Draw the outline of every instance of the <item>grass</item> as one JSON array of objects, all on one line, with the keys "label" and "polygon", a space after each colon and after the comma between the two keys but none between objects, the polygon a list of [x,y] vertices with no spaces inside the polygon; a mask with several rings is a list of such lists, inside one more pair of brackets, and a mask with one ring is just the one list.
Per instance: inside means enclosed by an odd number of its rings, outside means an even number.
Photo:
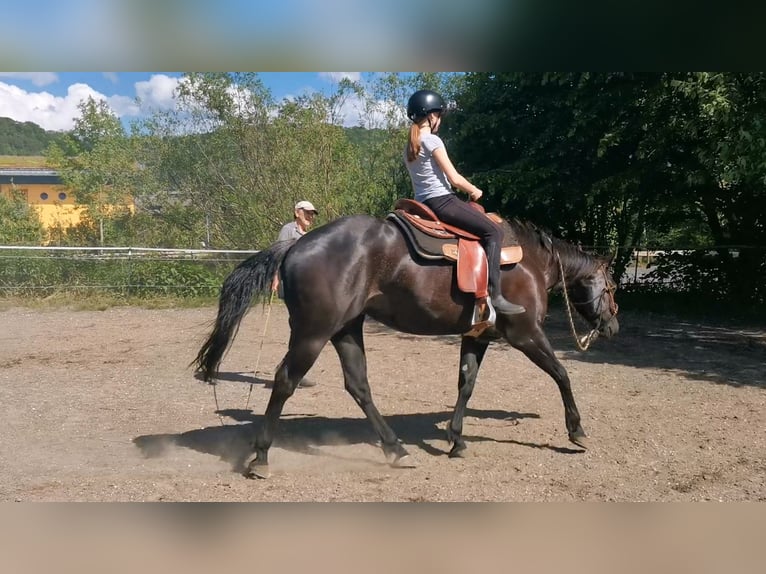
[{"label": "grass", "polygon": [[0,155],[0,168],[46,168],[46,160],[45,156],[16,156]]},{"label": "grass", "polygon": [[86,297],[72,293],[58,292],[43,298],[21,297],[5,297],[0,300],[0,312],[14,308],[24,308],[44,311],[48,310],[101,311],[116,307],[136,307],[148,309],[197,308],[217,305],[218,301],[217,297],[171,297],[139,298],[102,295],[93,295]]}]

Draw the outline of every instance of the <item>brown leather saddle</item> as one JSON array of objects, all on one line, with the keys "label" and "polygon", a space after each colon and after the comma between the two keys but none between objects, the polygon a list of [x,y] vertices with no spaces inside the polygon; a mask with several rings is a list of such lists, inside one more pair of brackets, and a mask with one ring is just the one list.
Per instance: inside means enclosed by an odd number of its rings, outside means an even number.
[{"label": "brown leather saddle", "polygon": [[[476,336],[495,323],[495,313],[488,298],[488,267],[486,255],[479,237],[467,231],[440,221],[426,205],[411,199],[401,198],[394,204],[394,211],[386,217],[399,227],[415,252],[424,259],[444,259],[456,263],[457,286],[461,291],[474,294],[476,299],[471,330],[465,335]],[[522,248],[518,244],[502,247],[501,254],[501,266],[514,264],[522,259]],[[496,213],[486,214],[493,222],[498,223],[502,221]],[[471,202],[468,204],[485,214],[484,210],[478,203]]]}]

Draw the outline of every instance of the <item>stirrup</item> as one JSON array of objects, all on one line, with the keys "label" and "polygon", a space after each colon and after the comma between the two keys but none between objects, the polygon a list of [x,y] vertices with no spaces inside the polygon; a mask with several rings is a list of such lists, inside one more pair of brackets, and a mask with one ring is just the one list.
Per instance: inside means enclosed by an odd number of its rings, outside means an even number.
[{"label": "stirrup", "polygon": [[[496,319],[496,311],[489,297],[477,300],[474,306],[472,318],[472,327],[483,323],[488,323],[488,326],[494,326]],[[482,304],[486,304],[486,313],[486,317],[482,317],[485,313],[483,313]]]},{"label": "stirrup", "polygon": [[471,329],[467,332],[463,336],[477,337],[482,334],[485,330],[494,326],[496,319],[496,312],[488,296],[475,301],[471,322],[472,322]]}]

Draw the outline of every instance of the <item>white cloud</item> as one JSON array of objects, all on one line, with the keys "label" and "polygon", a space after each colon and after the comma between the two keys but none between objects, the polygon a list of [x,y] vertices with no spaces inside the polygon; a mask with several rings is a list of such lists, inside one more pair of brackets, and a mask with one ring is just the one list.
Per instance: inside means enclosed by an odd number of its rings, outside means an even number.
[{"label": "white cloud", "polygon": [[119,83],[119,78],[117,73],[113,72],[103,72],[102,75],[112,83],[115,84]]},{"label": "white cloud", "polygon": [[18,87],[0,82],[0,117],[8,117],[20,122],[30,121],[35,123],[47,130],[61,131],[71,129],[74,124],[74,118],[79,116],[78,104],[89,97],[99,101],[107,98],[87,85],[81,83],[70,85],[65,96],[55,96],[47,92],[28,92]]},{"label": "white cloud", "polygon": [[117,95],[104,98],[114,114],[121,118],[126,117],[135,117],[141,115],[141,109],[137,104],[135,98],[127,96]]},{"label": "white cloud", "polygon": [[[30,121],[39,125],[47,130],[58,131],[66,131],[73,128],[75,119],[80,115],[78,105],[89,97],[105,101],[116,115],[121,118],[137,117],[157,109],[166,109],[174,105],[173,95],[179,79],[156,73],[147,81],[136,82],[135,93],[140,99],[140,107],[136,101],[135,96],[121,95],[106,96],[86,84],[80,83],[70,85],[65,96],[56,96],[46,91],[34,92],[24,90],[14,85],[0,82],[0,117],[8,117],[20,122]],[[13,74],[19,80],[21,75],[30,80],[33,74],[20,74]],[[9,77],[13,73],[0,73]],[[103,74],[111,79],[111,73]]]},{"label": "white cloud", "polygon": [[[146,81],[135,82],[135,97],[116,95],[106,98],[109,105],[116,115],[122,118],[138,117],[148,115],[157,110],[170,109],[175,106],[175,92],[180,79],[162,74],[154,74]],[[135,101],[137,96],[139,102]]]},{"label": "white cloud", "polygon": [[176,77],[172,77],[162,74],[156,74],[151,76],[148,81],[140,81],[135,84],[136,95],[140,98],[143,107],[166,109],[172,108],[175,104],[175,91],[179,83],[180,79]]},{"label": "white cloud", "polygon": [[27,80],[31,81],[36,86],[44,86],[58,81],[58,77],[57,74],[50,72],[0,72],[0,77],[4,77]]},{"label": "white cloud", "polygon": [[376,128],[384,128],[388,126],[390,122],[390,116],[394,116],[394,123],[401,122],[406,119],[401,106],[394,102],[380,100],[367,104],[371,107],[365,109],[366,104],[362,99],[355,95],[350,95],[342,104],[339,110],[339,114],[342,119],[342,125],[346,127],[354,127],[359,126],[371,129]]},{"label": "white cloud", "polygon": [[[47,130],[66,131],[74,127],[75,118],[79,117],[78,105],[89,97],[106,102],[115,114],[123,120],[150,115],[153,111],[171,109],[176,105],[175,93],[181,78],[168,76],[164,74],[154,74],[148,80],[136,82],[134,95],[104,95],[86,84],[81,83],[70,85],[65,96],[57,96],[45,91],[26,91],[14,85],[0,82],[0,117],[9,117],[19,122],[32,121]],[[387,123],[386,114],[399,107],[396,103],[379,101],[373,110],[365,110],[364,103],[354,94],[350,94],[337,111],[343,126],[383,127]],[[322,77],[336,81],[346,77],[354,81],[360,80],[360,73],[321,73]],[[112,73],[103,73],[111,79]]]}]

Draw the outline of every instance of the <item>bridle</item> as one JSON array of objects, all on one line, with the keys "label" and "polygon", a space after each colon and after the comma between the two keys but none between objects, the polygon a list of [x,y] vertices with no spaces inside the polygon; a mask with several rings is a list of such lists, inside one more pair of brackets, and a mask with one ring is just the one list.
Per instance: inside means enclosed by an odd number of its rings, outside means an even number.
[{"label": "bridle", "polygon": [[[607,263],[605,262],[600,264],[597,272],[599,271],[603,274],[605,287],[600,292],[590,299],[583,301],[577,301],[572,303],[575,305],[583,305],[591,303],[598,298],[602,298],[605,293],[608,295],[609,309],[613,316],[617,315],[619,307],[614,297],[617,287],[615,284],[610,284],[610,282],[606,271]],[[604,301],[600,301],[598,310],[600,316],[601,307]],[[562,271],[562,284],[564,280],[563,277],[563,268]]]},{"label": "bridle", "polygon": [[[563,267],[558,251],[556,251],[555,256],[558,262],[560,274],[568,315],[571,330],[578,348],[582,351],[586,351],[589,347],[592,341],[596,339],[599,334],[599,330],[604,323],[602,310],[604,293],[607,293],[609,309],[611,315],[610,319],[617,315],[619,308],[614,297],[614,294],[617,288],[616,284],[610,282],[608,276],[606,269],[608,264],[605,261],[600,264],[597,271],[603,273],[604,287],[597,295],[586,301],[579,301],[573,304],[569,298]],[[572,313],[573,305],[583,305],[591,303],[598,298],[600,300],[597,308],[598,318],[596,326],[588,333],[580,338],[577,334]]]}]

